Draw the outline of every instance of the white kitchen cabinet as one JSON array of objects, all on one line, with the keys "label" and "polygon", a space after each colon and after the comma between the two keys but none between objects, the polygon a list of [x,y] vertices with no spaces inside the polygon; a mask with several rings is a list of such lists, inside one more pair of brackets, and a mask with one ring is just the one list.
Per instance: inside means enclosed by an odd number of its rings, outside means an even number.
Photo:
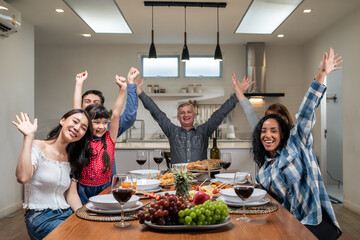
[{"label": "white kitchen cabinet", "polygon": [[[242,148],[238,149],[228,148],[220,148],[220,152],[227,152],[231,153],[232,159],[232,163],[228,170],[234,169],[238,169],[241,171],[247,171],[255,175],[255,163],[252,158],[249,148]],[[140,168],[136,161],[136,151],[141,149],[116,149],[115,154],[115,159],[116,163],[117,173],[126,173],[131,170],[141,169]],[[157,165],[153,159],[153,149],[144,149],[147,153],[147,162],[141,167],[144,169],[157,169]],[[165,158],[160,165],[160,170],[163,170],[167,169]],[[169,149],[162,149],[167,151]]]},{"label": "white kitchen cabinet", "polygon": [[[132,170],[136,170],[140,169],[140,165],[136,163],[136,151],[141,149],[131,150],[133,149],[116,149],[115,152],[115,157],[117,173],[128,173],[128,171]],[[146,163],[142,166],[142,169],[157,169],[158,167],[156,163],[154,162],[153,157],[153,150],[145,149],[147,150],[142,150],[147,153],[147,159]],[[163,161],[160,165],[160,170],[165,170],[167,169],[165,157]],[[169,151],[168,149],[164,149],[162,150]]]}]

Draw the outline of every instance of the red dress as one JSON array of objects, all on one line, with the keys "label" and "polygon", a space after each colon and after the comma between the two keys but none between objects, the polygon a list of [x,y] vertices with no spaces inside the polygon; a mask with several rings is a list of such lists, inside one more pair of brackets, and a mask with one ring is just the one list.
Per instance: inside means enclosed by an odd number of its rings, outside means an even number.
[{"label": "red dress", "polygon": [[110,170],[104,173],[103,171],[104,167],[104,163],[103,162],[102,157],[104,150],[102,139],[98,140],[92,139],[89,145],[92,147],[94,156],[90,159],[89,165],[84,167],[81,176],[81,180],[79,181],[82,185],[91,186],[97,186],[105,184],[111,181],[112,169],[113,164],[114,160],[115,146],[115,142],[113,142],[108,131],[107,131],[105,137],[107,148],[106,150],[110,157],[111,162],[110,163]]}]

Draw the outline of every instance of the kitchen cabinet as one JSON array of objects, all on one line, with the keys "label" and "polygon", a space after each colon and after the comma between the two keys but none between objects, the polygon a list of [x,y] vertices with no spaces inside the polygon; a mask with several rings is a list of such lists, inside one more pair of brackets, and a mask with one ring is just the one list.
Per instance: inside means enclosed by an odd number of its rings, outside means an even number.
[{"label": "kitchen cabinet", "polygon": [[[115,154],[115,159],[116,163],[117,173],[126,173],[131,170],[140,169],[140,167],[136,161],[136,150],[142,150],[146,151],[147,155],[147,162],[141,167],[144,169],[157,169],[157,165],[153,159],[153,149],[144,149],[139,148],[135,149],[116,149]],[[238,149],[230,148],[219,148],[221,152],[227,152],[231,153],[232,159],[231,167],[227,170],[235,169],[239,169],[241,171],[247,171],[255,175],[255,164],[252,158],[249,148],[236,148]],[[163,170],[167,169],[165,158],[160,165],[160,169]],[[163,148],[159,148],[169,152],[169,149]],[[209,157],[209,151],[208,154]]]}]

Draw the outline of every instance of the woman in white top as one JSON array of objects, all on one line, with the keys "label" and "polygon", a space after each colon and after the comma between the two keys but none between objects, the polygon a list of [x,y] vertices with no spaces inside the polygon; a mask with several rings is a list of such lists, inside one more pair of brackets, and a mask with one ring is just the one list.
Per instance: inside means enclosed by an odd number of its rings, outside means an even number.
[{"label": "woman in white top", "polygon": [[31,239],[42,239],[61,223],[76,210],[82,206],[80,199],[77,193],[77,184],[74,180],[79,178],[82,169],[87,163],[90,151],[89,142],[91,130],[91,122],[88,115],[85,111],[79,109],[75,109],[66,113],[61,119],[58,126],[49,132],[47,140],[33,140],[37,129],[37,118],[32,124],[27,114],[20,112],[20,117],[16,115],[17,121],[12,122],[24,136],[23,144],[16,171],[17,182],[25,185],[25,199],[24,206],[27,210],[25,214],[25,221],[29,235]]}]

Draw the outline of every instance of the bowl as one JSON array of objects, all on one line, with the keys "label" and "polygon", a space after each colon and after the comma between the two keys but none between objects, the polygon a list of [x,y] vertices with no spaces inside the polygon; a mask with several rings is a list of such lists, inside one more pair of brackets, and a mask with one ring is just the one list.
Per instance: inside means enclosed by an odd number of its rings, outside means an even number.
[{"label": "bowl", "polygon": [[[218,174],[214,175],[216,180],[220,181],[221,182],[229,184],[233,184],[234,180],[235,173],[220,173],[222,174]],[[239,172],[239,177],[243,177],[241,178],[245,179],[247,173],[245,172]]]},{"label": "bowl", "polygon": [[[95,208],[106,209],[120,209],[120,205],[118,201],[114,198],[112,194],[106,194],[102,195],[99,195],[91,197],[89,200],[93,205]],[[134,206],[139,199],[139,197],[133,194],[129,201],[125,203],[124,208],[130,208]]]},{"label": "bowl", "polygon": [[160,180],[152,179],[138,179],[136,183],[137,188],[141,189],[142,190],[148,191],[153,190],[159,188],[159,186],[161,182]]},{"label": "bowl", "polygon": [[174,169],[178,169],[179,170],[185,167],[188,167],[186,166],[190,163],[175,163],[177,164],[172,164],[172,168]]},{"label": "bowl", "polygon": [[[222,189],[220,190],[221,196],[222,196],[227,200],[236,203],[242,203],[243,201],[237,195],[234,190],[234,188],[230,188],[226,189]],[[254,202],[258,202],[262,200],[265,196],[267,192],[265,190],[261,189],[255,188],[252,195],[246,200],[247,203]]]},{"label": "bowl", "polygon": [[157,178],[157,174],[160,174],[161,171],[160,170],[150,169],[143,169],[139,170],[133,170],[129,171],[129,173],[139,178],[145,179],[149,179],[151,175],[151,178]]}]

